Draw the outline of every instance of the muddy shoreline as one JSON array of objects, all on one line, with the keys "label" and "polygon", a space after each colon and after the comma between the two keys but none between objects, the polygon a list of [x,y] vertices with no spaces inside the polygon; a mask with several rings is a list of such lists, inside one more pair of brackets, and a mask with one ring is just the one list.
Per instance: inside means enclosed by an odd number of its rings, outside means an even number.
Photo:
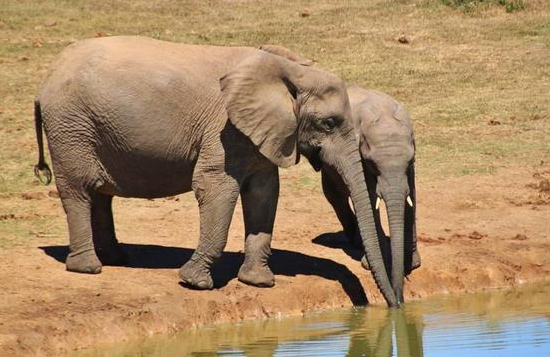
[{"label": "muddy shoreline", "polygon": [[[167,334],[212,323],[295,315],[315,310],[384,303],[368,271],[362,270],[359,261],[361,252],[348,248],[338,231],[338,224],[328,205],[316,189],[298,193],[283,188],[277,217],[273,255],[270,264],[276,276],[276,287],[263,289],[247,286],[237,281],[236,276],[242,257],[242,222],[240,209],[235,214],[226,252],[214,271],[215,291],[193,291],[178,285],[177,268],[190,257],[198,235],[198,216],[193,199],[188,196],[159,200],[118,200],[114,206],[118,234],[130,256],[130,264],[124,267],[105,267],[102,274],[93,277],[65,272],[63,263],[67,250],[64,234],[50,235],[43,232],[29,233],[29,240],[20,246],[0,250],[0,356],[56,356],[83,348],[137,339],[156,334]],[[524,182],[513,185],[514,172],[504,172],[498,176],[476,177],[474,185],[465,177],[435,182],[420,182],[419,206],[419,244],[423,265],[406,280],[405,299],[410,300],[440,294],[462,293],[515,286],[548,278],[550,272],[549,241],[545,229],[550,207],[535,189]],[[62,224],[62,212],[57,199],[44,192],[33,199],[39,214]],[[15,205],[29,199],[13,196]],[[16,209],[11,214],[5,219],[17,219]]]}]

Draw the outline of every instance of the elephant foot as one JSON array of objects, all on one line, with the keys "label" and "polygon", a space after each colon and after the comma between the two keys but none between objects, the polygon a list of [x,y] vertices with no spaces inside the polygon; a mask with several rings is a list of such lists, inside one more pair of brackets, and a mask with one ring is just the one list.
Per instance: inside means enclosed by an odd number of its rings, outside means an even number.
[{"label": "elephant foot", "polygon": [[272,287],[275,283],[275,279],[274,275],[270,269],[267,264],[257,263],[249,263],[245,261],[239,270],[238,275],[238,280],[248,285],[259,287]]},{"label": "elephant foot", "polygon": [[66,260],[66,270],[68,271],[82,273],[93,274],[97,274],[101,273],[102,269],[102,265],[96,254],[94,250],[83,251],[85,252],[74,253],[70,253]]},{"label": "elephant foot", "polygon": [[268,259],[271,254],[271,250],[270,246],[271,240],[271,234],[259,233],[259,234],[247,236],[245,243],[245,259],[238,273],[238,280],[246,284],[258,287],[272,287],[275,283],[275,278],[267,263]]},{"label": "elephant foot", "polygon": [[106,265],[115,266],[119,266],[126,265],[128,261],[128,255],[118,244],[111,247],[105,248],[101,248],[96,251],[98,257],[102,264]]},{"label": "elephant foot", "polygon": [[180,268],[179,275],[180,278],[184,284],[192,288],[200,290],[206,290],[213,289],[214,285],[210,272],[209,265],[204,262],[192,258]]}]

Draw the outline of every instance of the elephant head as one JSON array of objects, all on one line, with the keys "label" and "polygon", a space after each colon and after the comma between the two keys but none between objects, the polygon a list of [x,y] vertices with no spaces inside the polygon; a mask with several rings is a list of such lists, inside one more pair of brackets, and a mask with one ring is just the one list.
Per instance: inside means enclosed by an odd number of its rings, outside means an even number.
[{"label": "elephant head", "polygon": [[288,167],[297,163],[301,154],[305,156],[317,171],[323,164],[333,167],[341,176],[349,189],[356,213],[361,234],[364,239],[366,254],[374,277],[389,306],[397,306],[397,300],[387,274],[377,237],[373,214],[361,163],[346,86],[339,78],[332,74],[288,59],[286,55],[279,55],[257,50],[221,79],[221,89],[225,99],[227,113],[231,123],[254,143],[261,154],[279,167]]},{"label": "elephant head", "polygon": [[382,93],[363,89],[359,87],[351,86],[348,91],[359,141],[360,154],[363,160],[365,176],[369,189],[377,215],[381,200],[384,200],[387,210],[391,240],[391,282],[399,303],[403,301],[403,282],[405,273],[409,273],[414,268],[413,253],[416,249],[415,206],[416,201],[414,164],[415,146],[413,130],[409,114],[404,107],[389,96]]}]

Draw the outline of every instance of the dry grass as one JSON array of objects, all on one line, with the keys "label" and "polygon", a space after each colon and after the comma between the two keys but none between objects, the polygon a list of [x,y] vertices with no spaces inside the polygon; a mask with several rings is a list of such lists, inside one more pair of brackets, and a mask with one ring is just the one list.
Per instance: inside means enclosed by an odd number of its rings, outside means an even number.
[{"label": "dry grass", "polygon": [[[332,70],[348,81],[385,91],[399,99],[411,112],[416,123],[418,174],[424,178],[492,172],[502,167],[533,165],[549,157],[550,147],[550,2],[539,0],[524,0],[525,9],[508,13],[504,7],[496,5],[478,6],[472,12],[445,5],[440,0],[302,1],[155,1],[76,1],[62,0],[24,1],[0,0],[0,213],[33,213],[27,201],[17,201],[23,191],[47,191],[33,178],[32,169],[37,156],[32,119],[33,96],[50,63],[65,46],[79,39],[102,35],[136,34],[166,40],[202,44],[258,46],[265,43],[281,44],[317,61],[319,66]],[[291,189],[305,188],[320,190],[319,177],[303,162],[299,167],[283,172],[283,187]],[[24,236],[45,218],[31,218],[24,224],[13,224],[16,220],[0,220],[0,236]],[[402,45],[395,38],[405,33],[411,42]]]}]

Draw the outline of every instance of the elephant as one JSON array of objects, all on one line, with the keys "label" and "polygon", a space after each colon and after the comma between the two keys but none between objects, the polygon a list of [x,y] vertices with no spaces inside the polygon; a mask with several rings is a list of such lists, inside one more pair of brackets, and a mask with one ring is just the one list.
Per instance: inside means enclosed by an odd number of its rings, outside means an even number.
[{"label": "elephant", "polygon": [[[416,227],[416,196],[414,163],[415,159],[415,143],[412,122],[408,111],[392,97],[379,91],[365,89],[355,85],[348,85],[347,89],[358,143],[376,227],[376,232],[383,255],[386,271],[391,271],[391,282],[399,303],[403,301],[403,279],[422,264],[417,248]],[[363,246],[363,238],[357,224],[357,218],[349,202],[350,192],[341,176],[331,165],[312,163],[315,169],[321,171],[323,192],[336,214],[350,243],[357,247]],[[306,66],[312,65],[312,61],[291,52],[286,48],[274,45],[265,45],[260,48],[270,53],[279,55]],[[391,239],[389,243],[380,222],[379,204],[382,198],[386,201]],[[366,269],[370,269],[369,259],[362,258],[362,264]]]},{"label": "elephant", "polygon": [[197,247],[189,260],[180,268],[179,276],[184,284],[195,289],[212,289],[214,285],[210,270],[223,251],[236,201],[241,197],[245,227],[245,259],[238,272],[240,282],[256,286],[269,287],[274,285],[274,275],[267,266],[279,191],[278,169],[295,165],[303,154],[315,167],[328,166],[338,172],[350,193],[372,274],[389,306],[398,306],[377,239],[375,224],[355,135],[351,108],[344,82],[335,75],[256,48],[190,45],[129,36],[114,36],[79,41],[66,48],[52,65],[35,99],[35,121],[39,158],[34,172],[48,183],[52,174],[44,159],[42,128],[45,132],[55,175],[55,181],[68,224],[70,250],[66,263],[66,270],[83,273],[100,273],[104,264],[124,264],[124,252],[120,249],[115,233],[111,205],[113,197],[157,198],[193,191],[198,202],[200,217],[200,235]]},{"label": "elephant", "polygon": [[[415,159],[415,143],[412,123],[408,111],[392,97],[379,91],[365,89],[351,84],[348,90],[364,171],[372,207],[375,217],[376,227],[382,252],[386,259],[387,270],[391,272],[391,281],[398,300],[403,302],[403,278],[421,265],[420,256],[417,249],[416,228],[416,196],[414,163]],[[349,203],[349,191],[341,179],[331,166],[323,165],[322,172],[322,185],[325,196],[334,209],[346,235],[353,245],[358,246],[362,244],[355,214]],[[391,238],[389,243],[380,223],[380,215],[379,206],[382,199],[386,204]],[[363,260],[363,265],[368,269],[368,261]]]}]

